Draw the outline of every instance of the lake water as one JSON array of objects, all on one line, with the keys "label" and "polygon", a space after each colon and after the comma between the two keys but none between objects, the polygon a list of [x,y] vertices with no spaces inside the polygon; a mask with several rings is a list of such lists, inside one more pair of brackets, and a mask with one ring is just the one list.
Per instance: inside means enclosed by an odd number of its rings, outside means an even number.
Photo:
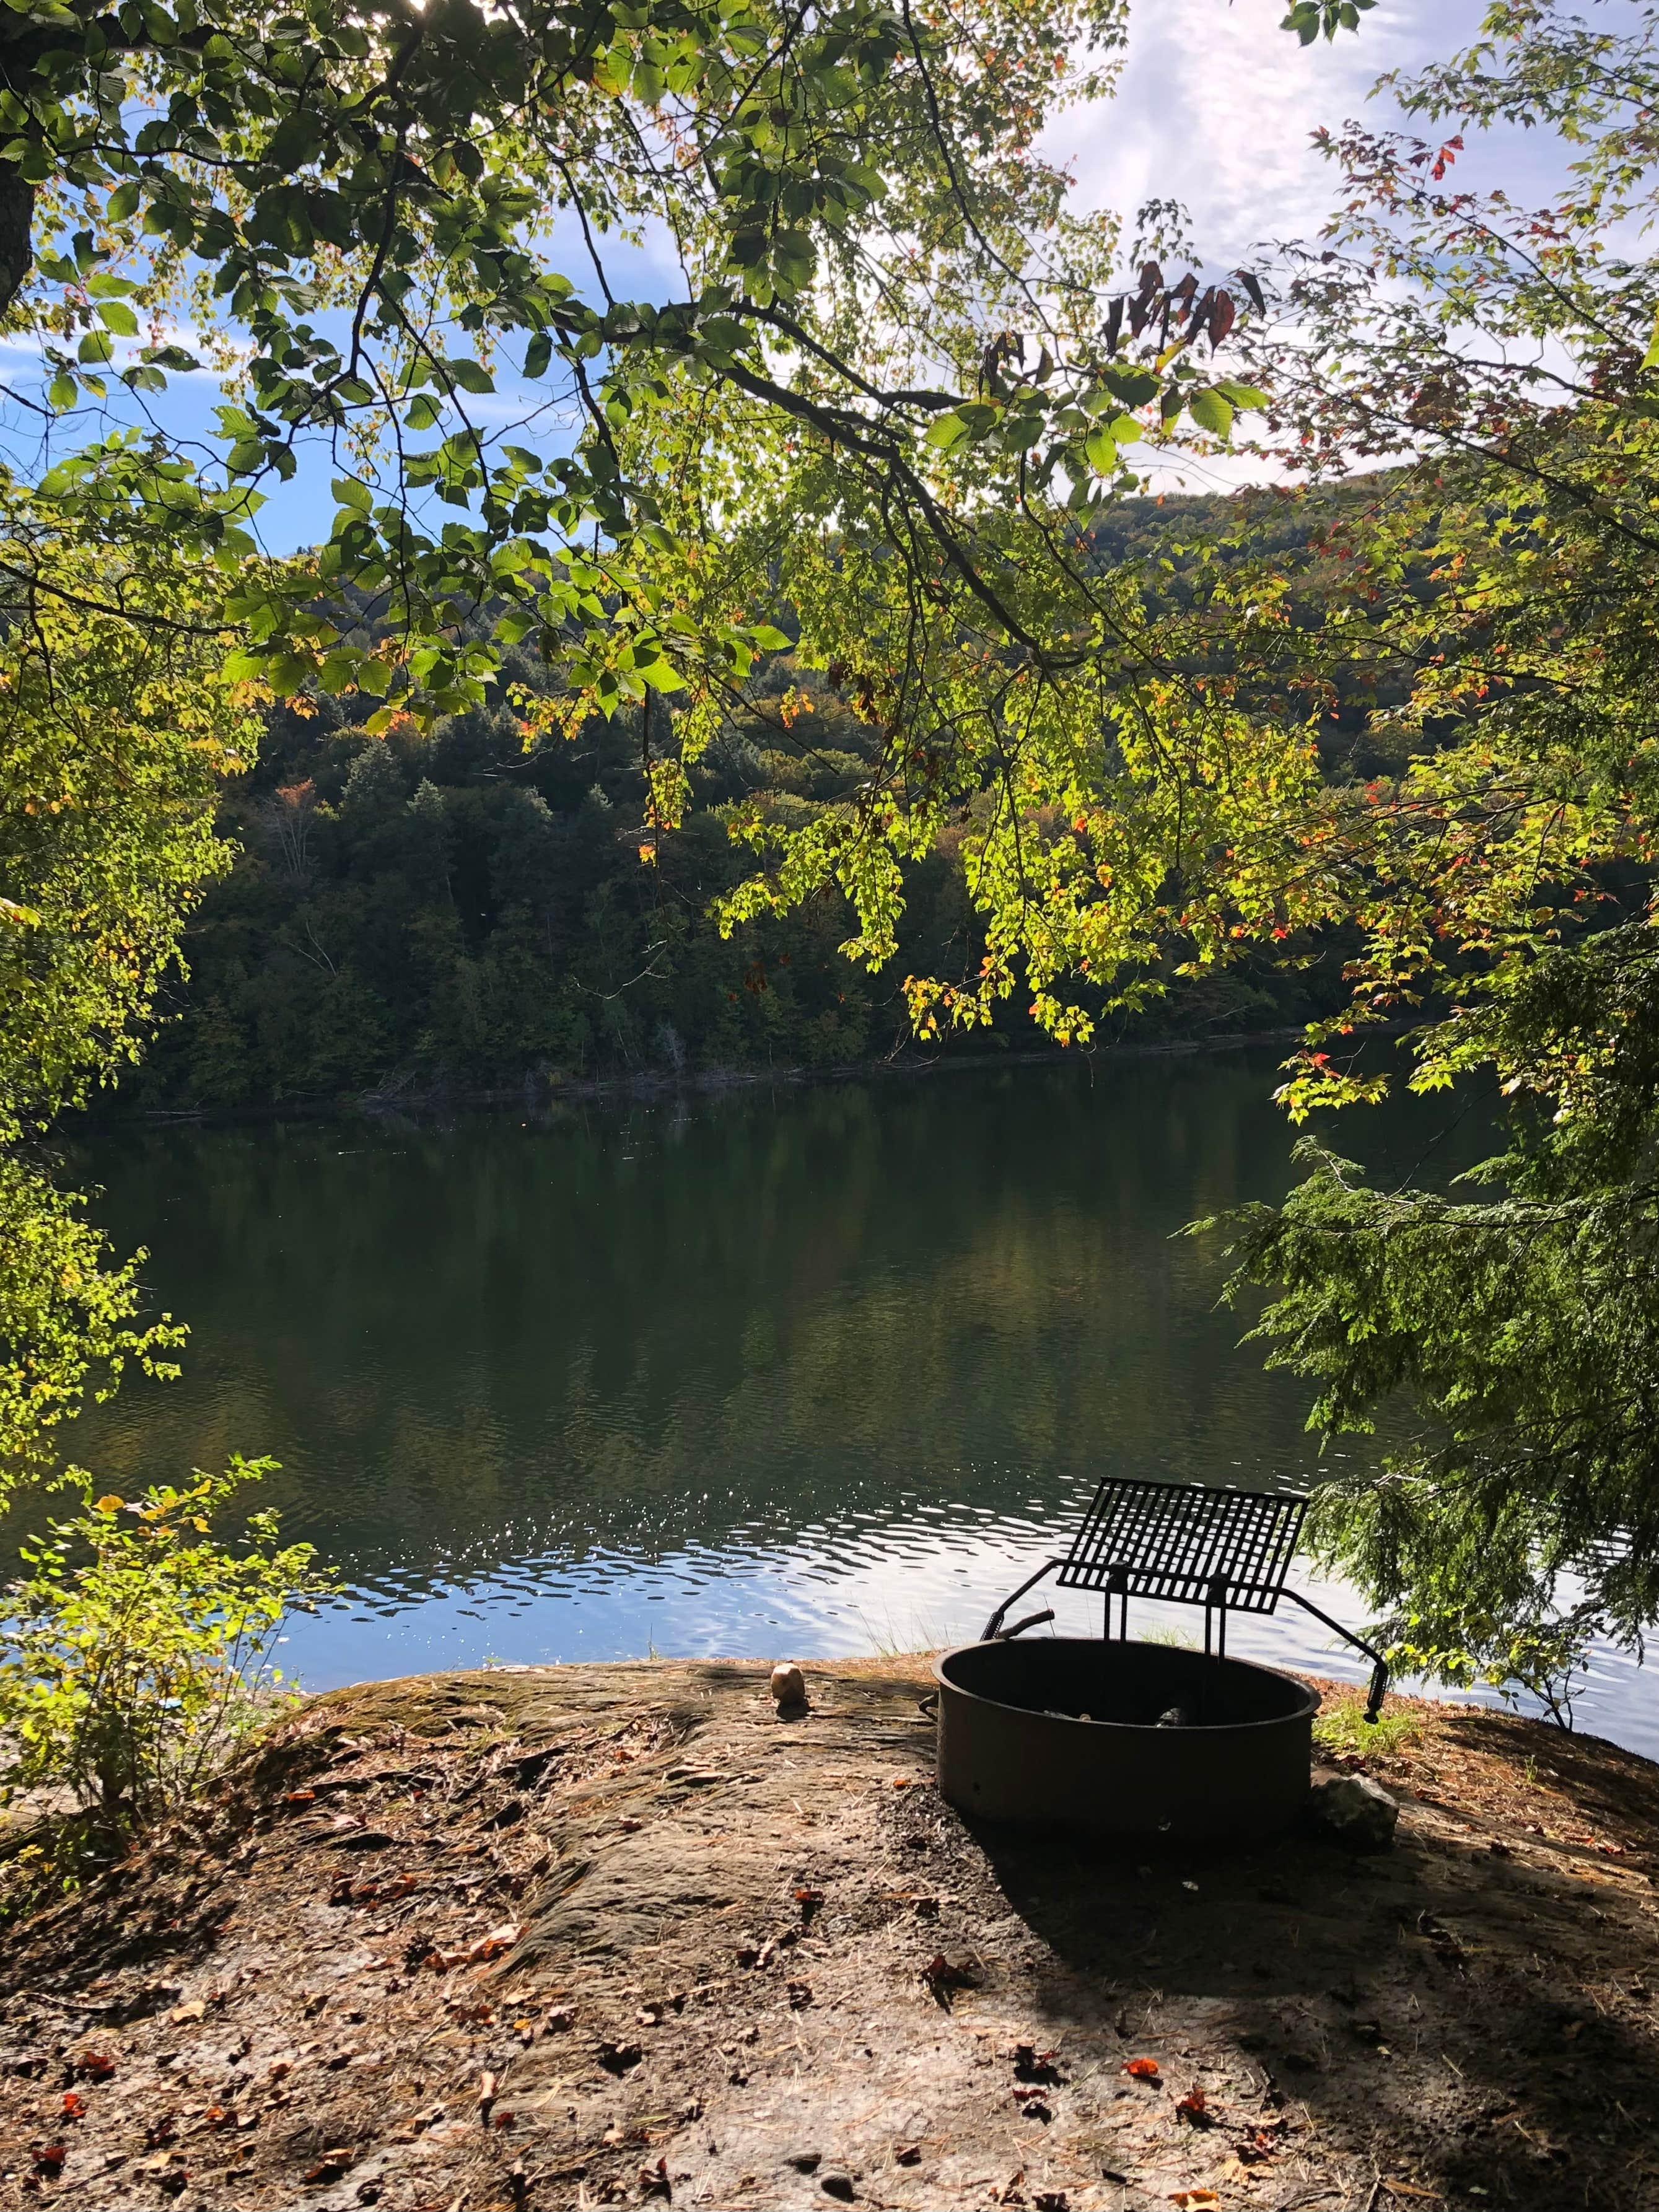
[{"label": "lake water", "polygon": [[[155,1299],[192,1325],[184,1381],[135,1384],[81,1426],[76,1449],[116,1489],[220,1462],[234,1449],[282,1460],[270,1499],[345,1573],[349,1595],[295,1626],[282,1658],[312,1687],[436,1667],[662,1654],[829,1655],[962,1640],[1068,1533],[1101,1475],[1131,1473],[1269,1488],[1315,1473],[1301,1385],[1267,1373],[1216,1297],[1224,1268],[1215,1241],[1177,1237],[1183,1221],[1287,1188],[1291,1134],[1271,1100],[1273,1054],[957,1071],[807,1090],[759,1090],[416,1126],[356,1120],[105,1132],[76,1164],[106,1188],[98,1211],[123,1246],[145,1242]],[[1472,1125],[1425,1105],[1343,1124],[1339,1139],[1399,1173],[1449,1171],[1473,1154]],[[1646,1678],[1616,1654],[1599,1656],[1578,1724],[1659,1753]],[[1364,1665],[1287,1606],[1277,1620],[1235,1623],[1229,1648],[1360,1678]],[[1059,1626],[1098,1632],[1098,1601],[1060,1595]],[[1201,1629],[1200,1613],[1138,1606],[1133,1626]],[[1358,1626],[1358,1601],[1327,1589],[1322,1601]]]}]

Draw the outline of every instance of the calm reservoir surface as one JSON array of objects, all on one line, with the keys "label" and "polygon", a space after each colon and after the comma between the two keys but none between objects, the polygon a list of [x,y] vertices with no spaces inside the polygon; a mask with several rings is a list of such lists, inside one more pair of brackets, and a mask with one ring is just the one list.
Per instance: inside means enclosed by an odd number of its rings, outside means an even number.
[{"label": "calm reservoir surface", "polygon": [[[80,1428],[76,1449],[118,1489],[246,1452],[279,1458],[270,1499],[344,1571],[349,1596],[295,1626],[283,1657],[311,1687],[442,1666],[675,1653],[817,1656],[964,1639],[1068,1532],[1102,1474],[1129,1472],[1262,1487],[1304,1480],[1315,1471],[1301,1385],[1263,1371],[1237,1316],[1217,1310],[1218,1241],[1175,1236],[1185,1220],[1288,1187],[1291,1133],[1270,1101],[1274,1054],[953,1072],[818,1089],[741,1091],[543,1116],[471,1115],[424,1127],[362,1121],[105,1132],[76,1163],[106,1191],[98,1210],[122,1246],[147,1243],[155,1296],[192,1327],[182,1382],[132,1385]],[[1475,1138],[1443,1107],[1407,1106],[1342,1124],[1337,1141],[1398,1173],[1448,1174],[1474,1155]],[[1607,1654],[1579,1710],[1579,1725],[1659,1753],[1646,1676]],[[1285,1607],[1278,1621],[1235,1624],[1229,1647],[1359,1675],[1316,1624]],[[1097,1632],[1097,1601],[1060,1595],[1060,1626]],[[1358,1624],[1358,1601],[1328,1590],[1327,1607]],[[1172,1607],[1166,1624],[1191,1633],[1202,1615]]]}]

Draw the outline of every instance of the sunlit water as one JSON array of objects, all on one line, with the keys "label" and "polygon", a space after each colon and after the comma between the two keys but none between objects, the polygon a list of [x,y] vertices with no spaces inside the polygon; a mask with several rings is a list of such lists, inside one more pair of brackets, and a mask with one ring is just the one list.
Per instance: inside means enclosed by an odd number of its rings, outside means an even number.
[{"label": "sunlit water", "polygon": [[[1316,1469],[1300,1385],[1264,1371],[1236,1316],[1218,1310],[1219,1240],[1178,1237],[1183,1222],[1288,1187],[1291,1135],[1271,1101],[1273,1054],[958,1072],[814,1090],[752,1091],[538,1117],[465,1115],[435,1127],[356,1121],[106,1132],[76,1163],[106,1189],[98,1211],[123,1243],[149,1244],[148,1283],[193,1330],[183,1382],[134,1385],[82,1427],[76,1449],[117,1489],[246,1453],[280,1458],[270,1500],[344,1572],[348,1598],[295,1624],[282,1657],[312,1687],[438,1667],[660,1654],[829,1655],[957,1641],[977,1633],[992,1606],[1064,1540],[1102,1475],[1130,1473],[1263,1487],[1304,1482]],[[1398,1172],[1448,1173],[1473,1154],[1472,1124],[1417,1106],[1340,1127],[1340,1141]],[[1579,1725],[1659,1753],[1646,1676],[1607,1653],[1579,1705]],[[1229,1648],[1358,1677],[1364,1664],[1287,1607],[1274,1621],[1235,1622]],[[1060,1595],[1058,1628],[1098,1632],[1098,1601]],[[1200,1614],[1139,1606],[1130,1623],[1195,1631]],[[1358,1600],[1326,1589],[1326,1608],[1358,1624]]]}]

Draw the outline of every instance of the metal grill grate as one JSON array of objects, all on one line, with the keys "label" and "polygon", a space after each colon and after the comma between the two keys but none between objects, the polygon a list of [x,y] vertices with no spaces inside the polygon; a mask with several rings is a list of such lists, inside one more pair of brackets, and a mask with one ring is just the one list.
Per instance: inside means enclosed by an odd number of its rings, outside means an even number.
[{"label": "metal grill grate", "polygon": [[1133,1595],[1200,1605],[1205,1608],[1205,1652],[1211,1654],[1212,1628],[1219,1630],[1215,1651],[1224,1657],[1229,1611],[1272,1615],[1282,1595],[1370,1657],[1373,1663],[1365,1717],[1376,1721],[1385,1692],[1389,1669],[1380,1651],[1285,1583],[1307,1510],[1307,1497],[1297,1492],[1259,1493],[1132,1479],[1103,1480],[1065,1559],[1050,1559],[996,1607],[980,1640],[1012,1638],[1054,1619],[1052,1608],[1042,1609],[1006,1628],[1003,1624],[1014,1602],[1053,1573],[1060,1586],[1105,1593],[1104,1634],[1111,1637],[1112,1599],[1120,1600],[1118,1635],[1127,1640],[1128,1598]]},{"label": "metal grill grate", "polygon": [[1256,1493],[1132,1479],[1108,1479],[1100,1485],[1057,1577],[1060,1586],[1207,1605],[1218,1603],[1234,1611],[1270,1614],[1275,1611],[1297,1546],[1308,1501],[1299,1493]]}]

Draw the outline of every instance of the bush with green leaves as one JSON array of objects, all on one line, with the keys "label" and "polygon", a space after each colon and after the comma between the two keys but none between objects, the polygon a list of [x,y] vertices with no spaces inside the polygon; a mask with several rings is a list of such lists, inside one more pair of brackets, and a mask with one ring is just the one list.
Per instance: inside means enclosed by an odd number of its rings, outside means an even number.
[{"label": "bush with green leaves", "polygon": [[153,1486],[135,1501],[96,1495],[87,1477],[80,1510],[20,1547],[24,1570],[0,1608],[0,1803],[33,1790],[66,1791],[91,1832],[112,1840],[187,1797],[218,1771],[251,1729],[295,1693],[272,1658],[286,1617],[332,1589],[309,1543],[278,1544],[277,1516],[270,1509],[249,1514],[240,1541],[225,1543],[213,1524],[276,1463],[233,1457],[222,1474],[198,1474],[187,1486]]}]

